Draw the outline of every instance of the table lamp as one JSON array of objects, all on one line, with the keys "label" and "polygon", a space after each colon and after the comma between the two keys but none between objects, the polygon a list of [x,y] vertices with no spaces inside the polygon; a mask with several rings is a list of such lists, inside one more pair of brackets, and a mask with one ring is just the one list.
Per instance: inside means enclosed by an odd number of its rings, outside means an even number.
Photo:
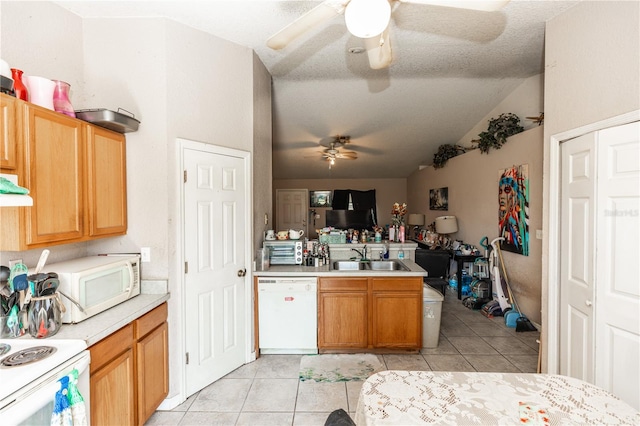
[{"label": "table lamp", "polygon": [[423,214],[410,214],[408,220],[408,224],[414,226],[414,239],[418,239],[418,231],[419,227],[424,225],[425,221],[425,215]]},{"label": "table lamp", "polygon": [[[436,232],[439,234],[451,234],[457,232],[458,230],[457,218],[454,216],[440,216],[435,219]],[[451,244],[450,240],[443,244],[447,250]]]}]

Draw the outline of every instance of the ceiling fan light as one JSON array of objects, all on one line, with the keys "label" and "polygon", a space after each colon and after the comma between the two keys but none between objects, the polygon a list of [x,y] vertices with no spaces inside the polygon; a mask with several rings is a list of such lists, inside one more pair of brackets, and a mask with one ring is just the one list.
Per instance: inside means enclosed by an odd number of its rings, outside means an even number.
[{"label": "ceiling fan light", "polygon": [[348,31],[356,37],[365,38],[373,37],[382,33],[388,26],[391,14],[391,7],[388,0],[351,0],[345,10],[345,21]]}]

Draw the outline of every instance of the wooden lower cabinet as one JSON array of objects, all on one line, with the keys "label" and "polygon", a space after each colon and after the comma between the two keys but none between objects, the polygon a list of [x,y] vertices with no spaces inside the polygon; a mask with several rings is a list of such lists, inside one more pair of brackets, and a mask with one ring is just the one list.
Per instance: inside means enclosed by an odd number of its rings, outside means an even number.
[{"label": "wooden lower cabinet", "polygon": [[135,425],[135,381],[133,339],[133,324],[129,324],[89,348],[91,354],[90,375],[90,420],[92,425]]},{"label": "wooden lower cabinet", "polygon": [[419,350],[422,345],[422,277],[321,277],[319,281],[318,302],[318,346],[320,352],[352,351],[357,349],[394,351]]},{"label": "wooden lower cabinet", "polygon": [[140,425],[145,423],[168,394],[168,343],[167,304],[165,303],[107,337],[89,348],[91,353],[90,382],[91,391],[90,400],[90,417],[92,425]]},{"label": "wooden lower cabinet", "polygon": [[372,278],[372,339],[371,343],[374,348],[420,348],[422,344],[422,279],[384,278]]},{"label": "wooden lower cabinet", "polygon": [[135,411],[134,404],[135,400],[134,385],[134,357],[132,348],[125,351],[95,373],[91,373],[90,398],[91,404],[90,413],[91,425],[135,425]]},{"label": "wooden lower cabinet", "polygon": [[144,424],[167,396],[169,384],[168,377],[168,324],[164,322],[145,337],[137,343],[137,379],[138,391],[137,402],[138,424]]},{"label": "wooden lower cabinet", "polygon": [[320,280],[318,306],[319,313],[318,332],[318,342],[319,348],[366,348],[368,344],[368,278],[323,278]]}]

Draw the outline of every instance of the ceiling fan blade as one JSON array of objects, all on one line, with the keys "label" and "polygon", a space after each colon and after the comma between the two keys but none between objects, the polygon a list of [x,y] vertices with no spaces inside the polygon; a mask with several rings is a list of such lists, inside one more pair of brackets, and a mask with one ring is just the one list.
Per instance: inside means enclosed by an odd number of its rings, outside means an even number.
[{"label": "ceiling fan blade", "polygon": [[351,155],[342,153],[338,153],[337,155],[336,153],[336,158],[345,159],[357,159],[357,155]]},{"label": "ceiling fan blade", "polygon": [[506,5],[511,0],[399,0],[400,2],[405,3],[422,4],[458,8],[467,9],[490,12],[497,11]]},{"label": "ceiling fan blade", "polygon": [[323,23],[335,17],[335,16],[343,13],[346,6],[350,0],[326,0],[297,19],[272,36],[267,41],[267,46],[275,50],[279,50],[285,47],[292,41],[310,29]]},{"label": "ceiling fan blade", "polygon": [[373,69],[382,69],[388,67],[392,60],[390,37],[390,32],[389,27],[379,35],[374,37],[363,39],[365,47],[367,51],[370,67]]}]

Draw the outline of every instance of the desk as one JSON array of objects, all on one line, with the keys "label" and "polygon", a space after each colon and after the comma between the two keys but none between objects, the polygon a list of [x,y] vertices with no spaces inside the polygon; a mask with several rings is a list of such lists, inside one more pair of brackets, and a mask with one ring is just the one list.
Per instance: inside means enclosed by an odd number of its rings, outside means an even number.
[{"label": "desk", "polygon": [[605,390],[577,379],[558,375],[512,373],[446,372],[418,371],[384,371],[370,376],[362,386],[356,410],[355,422],[358,426],[373,425],[413,425],[434,423],[455,425],[468,424],[486,425],[491,424],[513,425],[522,424],[521,417],[525,416],[543,421],[537,423],[532,421],[526,424],[544,424],[542,414],[551,425],[568,424],[631,424],[640,425],[640,412]]},{"label": "desk", "polygon": [[482,258],[482,255],[461,255],[453,254],[453,260],[457,262],[457,273],[456,271],[458,285],[457,290],[457,295],[459,300],[462,299],[462,270],[465,263],[474,263],[477,258]]}]

